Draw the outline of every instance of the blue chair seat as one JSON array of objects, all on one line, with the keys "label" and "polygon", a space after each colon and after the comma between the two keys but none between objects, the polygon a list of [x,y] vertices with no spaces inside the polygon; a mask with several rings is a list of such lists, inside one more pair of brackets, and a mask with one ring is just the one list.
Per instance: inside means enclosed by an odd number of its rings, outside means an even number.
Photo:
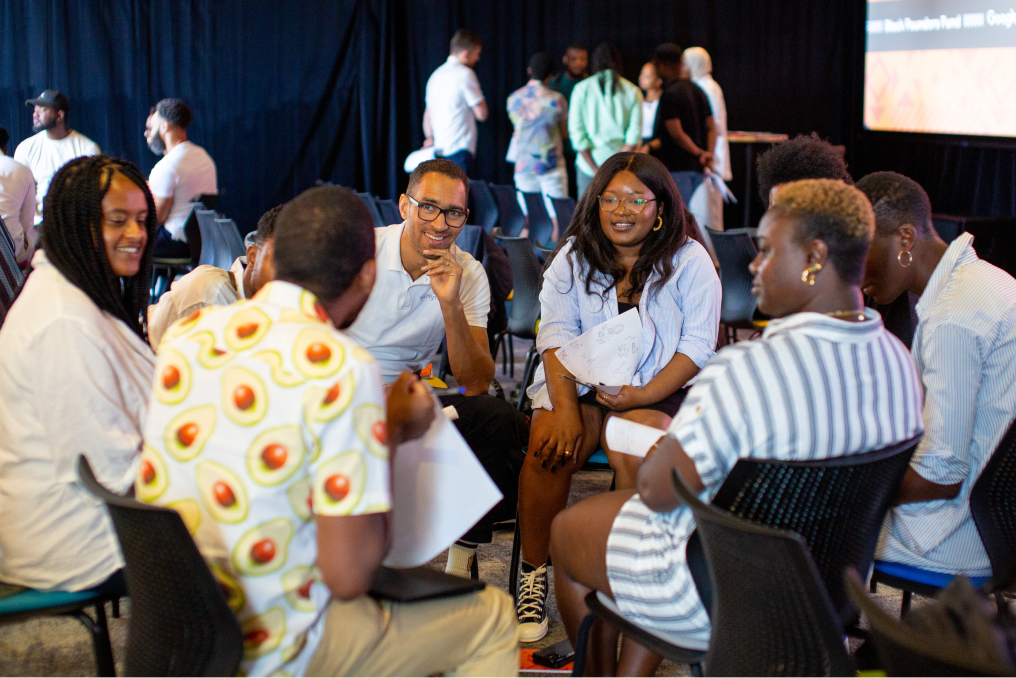
[{"label": "blue chair seat", "polygon": [[587,461],[587,463],[609,465],[608,459],[603,449],[599,449],[593,453]]},{"label": "blue chair seat", "polygon": [[92,601],[100,601],[110,596],[103,597],[93,590],[87,590],[75,592],[57,591],[40,591],[31,589],[5,598],[0,598],[0,615],[8,615],[34,611],[40,611],[72,605],[85,608]]},{"label": "blue chair seat", "polygon": [[[953,573],[942,573],[923,569],[905,564],[875,560],[874,569],[879,573],[900,579],[941,589],[946,587],[957,575]],[[978,577],[968,577],[974,587],[980,587],[991,578],[985,575]]]}]

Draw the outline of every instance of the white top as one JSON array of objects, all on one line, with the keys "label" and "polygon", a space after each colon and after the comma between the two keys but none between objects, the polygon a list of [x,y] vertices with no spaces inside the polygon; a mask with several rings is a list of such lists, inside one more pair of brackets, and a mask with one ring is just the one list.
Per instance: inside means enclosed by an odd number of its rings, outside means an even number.
[{"label": "white top", "polygon": [[694,81],[705,93],[709,101],[716,130],[716,142],[713,150],[715,171],[726,181],[730,181],[732,177],[730,161],[729,143],[727,133],[727,116],[724,97],[721,87],[715,81],[709,73]]},{"label": "white top", "polygon": [[52,140],[45,130],[22,141],[15,150],[14,159],[30,168],[36,181],[37,222],[41,220],[43,200],[48,191],[50,182],[57,171],[70,160],[84,156],[98,155],[102,152],[97,144],[75,130],[70,130],[68,136],[60,140]]},{"label": "white top", "polygon": [[177,509],[226,596],[244,634],[243,675],[303,675],[322,637],[330,594],[317,569],[318,546],[315,516],[350,516],[388,512],[391,504],[385,402],[377,367],[371,356],[319,315],[315,295],[291,283],[277,281],[266,284],[252,300],[202,311],[195,320],[175,326],[159,351],[155,385],[144,430],[145,445],[135,488],[139,500]]},{"label": "white top", "polygon": [[476,121],[472,108],[485,100],[474,70],[461,63],[456,55],[450,55],[444,64],[434,71],[427,82],[425,97],[426,107],[429,112],[435,150],[441,155],[447,156],[466,149],[475,156],[477,141],[477,130]]},{"label": "white top", "polygon": [[173,148],[154,166],[150,174],[149,185],[154,197],[166,199],[173,198],[172,206],[164,226],[175,240],[186,242],[184,228],[192,207],[191,200],[202,194],[214,194],[218,193],[215,163],[203,148],[189,141],[184,141]]},{"label": "white top", "polygon": [[[724,347],[701,372],[669,429],[694,463],[705,488],[700,498],[710,502],[738,459],[818,460],[872,451],[910,439],[922,431],[920,382],[912,359],[901,341],[886,331],[877,313],[867,308],[865,321],[854,323],[815,313],[800,313],[771,321],[760,339]],[[687,540],[696,527],[692,512],[684,505],[664,514],[650,511],[637,494],[625,504],[614,521],[608,541],[607,560],[608,576],[615,600],[624,615],[637,623],[700,640],[708,639],[711,626],[685,560]]]},{"label": "white top", "polygon": [[43,589],[81,590],[99,584],[123,565],[116,536],[105,508],[77,483],[77,455],[85,453],[99,481],[118,493],[128,490],[136,472],[155,358],[149,346],[120,321],[100,310],[85,293],[66,279],[39,250],[32,259],[34,270],[0,330],[0,494],[0,581]]},{"label": "white top", "polygon": [[902,505],[891,510],[876,557],[944,572],[959,572],[974,576],[991,574],[990,563],[969,510],[970,491],[1013,420],[1016,407],[1016,279],[977,257],[972,245],[972,235],[965,233],[954,240],[938,263],[915,309],[919,320],[911,347],[925,390],[924,421],[926,433],[910,464],[921,477],[942,485],[961,483],[959,494],[953,499]]},{"label": "white top", "polygon": [[164,293],[157,304],[148,307],[148,327],[149,341],[153,348],[158,349],[165,331],[175,322],[204,307],[228,305],[244,298],[243,277],[247,257],[241,257],[236,259],[229,271],[208,265],[201,265],[171,284],[170,290]]},{"label": "white top", "polygon": [[660,97],[651,102],[643,101],[642,106],[642,124],[641,134],[643,139],[649,139],[653,138],[654,129],[657,110],[660,102]]},{"label": "white top", "polygon": [[24,165],[5,155],[0,154],[0,215],[14,243],[15,256],[19,263],[26,263],[29,258],[38,239],[38,233],[34,222],[35,204],[35,182],[31,170]]},{"label": "white top", "polygon": [[[639,387],[646,384],[669,363],[676,353],[683,353],[701,368],[714,356],[721,303],[721,285],[709,255],[697,241],[690,239],[674,256],[674,273],[659,292],[654,294],[650,289],[660,276],[654,271],[647,282],[638,305],[639,318],[642,324],[642,355],[631,385]],[[536,343],[541,355],[547,350],[560,347],[594,327],[618,316],[616,289],[611,288],[605,301],[599,293],[605,285],[593,285],[593,294],[587,294],[584,281],[588,265],[576,254],[571,262],[572,244],[570,240],[554,258],[545,275],[540,295],[541,321]],[[545,377],[544,367],[541,363],[527,392],[536,408],[552,409]],[[579,395],[586,393],[588,388],[579,386]]]},{"label": "white top", "polygon": [[[377,278],[369,299],[356,320],[345,332],[358,344],[369,350],[377,360],[385,382],[393,381],[404,370],[416,371],[426,366],[437,352],[445,335],[445,325],[439,301],[431,288],[429,276],[424,274],[414,282],[402,263],[400,244],[405,222],[375,229],[377,250]],[[472,256],[453,245],[453,252],[463,271],[460,287],[460,296],[468,325],[486,329],[490,300],[489,284],[483,267]]]}]

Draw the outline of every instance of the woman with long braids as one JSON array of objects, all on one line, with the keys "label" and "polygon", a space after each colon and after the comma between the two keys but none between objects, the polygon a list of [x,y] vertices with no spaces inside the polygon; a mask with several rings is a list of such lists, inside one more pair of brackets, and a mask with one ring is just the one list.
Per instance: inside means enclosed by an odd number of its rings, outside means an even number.
[{"label": "woman with long braids", "polygon": [[139,170],[132,164],[102,155],[72,160],[54,175],[45,204],[41,234],[42,249],[32,259],[33,270],[0,329],[0,504],[0,581],[38,589],[72,591],[97,588],[112,592],[125,590],[118,542],[106,512],[76,482],[76,458],[84,453],[100,481],[117,491],[126,491],[135,479],[142,441],[142,429],[152,384],[155,358],[146,340],[141,318],[148,304],[156,215],[153,199]]},{"label": "woman with long braids", "polygon": [[[629,152],[615,154],[601,165],[546,270],[541,296],[541,327],[536,341],[543,360],[529,391],[534,410],[528,451],[520,478],[519,501],[522,565],[517,608],[522,642],[533,642],[547,634],[547,564],[551,521],[565,508],[572,476],[598,447],[603,447],[614,470],[618,489],[635,487],[640,459],[608,449],[602,437],[606,422],[613,415],[665,430],[681,404],[687,383],[713,355],[717,336],[721,296],[719,281],[707,251],[691,236],[695,226],[665,165],[649,155]],[[556,354],[557,349],[594,327],[635,308],[642,327],[642,353],[635,376],[617,395],[576,385]]]}]

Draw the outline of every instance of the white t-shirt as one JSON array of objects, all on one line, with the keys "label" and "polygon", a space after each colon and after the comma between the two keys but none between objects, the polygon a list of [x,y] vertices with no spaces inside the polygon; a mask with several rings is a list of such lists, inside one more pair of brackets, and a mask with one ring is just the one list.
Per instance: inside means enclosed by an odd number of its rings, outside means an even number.
[{"label": "white t-shirt", "polygon": [[0,493],[0,581],[41,589],[80,590],[99,584],[124,565],[108,511],[77,483],[77,455],[85,454],[99,481],[117,493],[127,491],[136,475],[142,444],[142,433],[154,375],[155,356],[150,347],[123,322],[100,310],[80,288],[69,282],[39,250],[32,259],[33,270],[0,331]]},{"label": "white t-shirt", "polygon": [[25,263],[30,257],[38,237],[37,230],[34,223],[35,203],[35,183],[31,170],[24,165],[5,155],[0,154],[0,215],[14,243],[15,257],[19,263]]},{"label": "white t-shirt", "polygon": [[477,141],[476,120],[472,108],[485,100],[474,71],[460,62],[457,56],[451,55],[444,64],[434,71],[427,82],[425,100],[429,113],[435,148],[440,155],[447,156],[466,149],[475,156]]},{"label": "white t-shirt", "polygon": [[[373,354],[379,365],[386,383],[394,380],[404,370],[416,371],[427,365],[438,350],[445,335],[445,325],[439,302],[431,287],[429,277],[425,273],[414,282],[402,263],[400,245],[405,223],[375,229],[377,252],[377,278],[369,299],[356,320],[346,332],[350,338]],[[459,294],[468,324],[472,327],[486,328],[490,301],[490,289],[484,268],[470,255],[453,245],[453,252],[463,271]]]},{"label": "white t-shirt", "polygon": [[643,139],[652,139],[653,135],[657,110],[660,102],[660,98],[658,98],[653,102],[643,101],[642,106],[642,127],[641,134]]},{"label": "white t-shirt", "polygon": [[149,185],[154,197],[165,199],[173,197],[173,203],[164,226],[175,240],[186,242],[184,227],[192,207],[190,203],[192,199],[202,194],[214,194],[218,193],[215,163],[203,148],[188,141],[184,141],[173,148],[154,166],[150,174]]},{"label": "white t-shirt", "polygon": [[96,143],[72,129],[65,138],[58,140],[51,139],[45,130],[22,141],[15,150],[14,159],[26,166],[31,170],[36,182],[37,222],[41,221],[43,199],[48,191],[50,182],[57,171],[70,160],[83,156],[97,155],[102,152]]}]

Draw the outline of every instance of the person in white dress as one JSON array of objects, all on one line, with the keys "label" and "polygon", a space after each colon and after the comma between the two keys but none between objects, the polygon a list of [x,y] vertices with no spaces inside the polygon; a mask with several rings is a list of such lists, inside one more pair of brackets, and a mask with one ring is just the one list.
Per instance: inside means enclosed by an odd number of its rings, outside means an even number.
[{"label": "person in white dress", "polygon": [[[683,51],[682,64],[691,80],[703,90],[709,100],[716,132],[716,138],[713,153],[712,171],[724,181],[730,181],[732,177],[730,162],[729,142],[727,132],[727,116],[723,92],[720,86],[712,77],[712,65],[711,58],[707,51],[700,47],[692,47]],[[723,196],[719,187],[711,180],[703,183],[693,195],[690,202],[703,201],[707,202],[708,227],[714,230],[723,230]],[[699,212],[689,205],[693,212]]]}]

